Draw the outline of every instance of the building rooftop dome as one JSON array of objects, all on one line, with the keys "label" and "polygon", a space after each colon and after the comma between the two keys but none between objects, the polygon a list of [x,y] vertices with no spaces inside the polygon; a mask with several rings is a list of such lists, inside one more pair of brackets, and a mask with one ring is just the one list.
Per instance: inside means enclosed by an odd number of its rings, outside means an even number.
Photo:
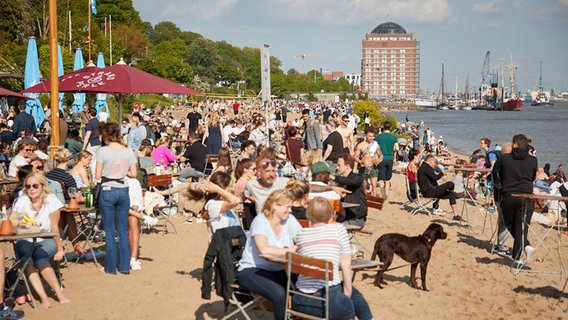
[{"label": "building rooftop dome", "polygon": [[396,23],[392,22],[386,22],[381,24],[374,28],[371,32],[373,34],[405,34],[407,33],[405,29],[403,27]]}]

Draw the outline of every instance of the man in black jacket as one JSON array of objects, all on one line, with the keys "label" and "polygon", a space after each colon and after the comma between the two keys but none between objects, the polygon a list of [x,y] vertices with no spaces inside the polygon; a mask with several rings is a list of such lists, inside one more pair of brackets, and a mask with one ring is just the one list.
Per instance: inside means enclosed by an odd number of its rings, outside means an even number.
[{"label": "man in black jacket", "polygon": [[337,175],[329,177],[339,185],[346,189],[348,192],[343,199],[344,202],[358,204],[358,207],[350,208],[345,209],[346,216],[342,223],[344,224],[355,225],[363,228],[366,220],[368,210],[365,192],[364,179],[362,175],[353,172],[353,169],[355,162],[353,158],[350,154],[341,154],[337,161]]},{"label": "man in black jacket", "polygon": [[437,181],[443,177],[443,168],[437,166],[436,159],[434,155],[428,155],[418,169],[418,183],[420,191],[425,197],[434,198],[438,199],[433,204],[433,213],[436,215],[443,214],[443,211],[439,210],[439,199],[449,199],[451,208],[453,213],[453,220],[459,221],[463,218],[457,213],[456,196],[454,189],[454,183],[450,181],[438,186]]},{"label": "man in black jacket", "polygon": [[530,246],[527,238],[529,225],[533,214],[534,204],[532,201],[523,200],[517,197],[511,196],[514,194],[533,194],[533,182],[536,178],[537,166],[537,159],[529,154],[529,146],[527,137],[521,134],[516,134],[512,140],[513,148],[512,153],[503,155],[499,171],[499,175],[501,179],[501,190],[502,196],[501,205],[504,217],[504,222],[514,239],[513,254],[513,258],[517,264],[524,264],[520,259],[524,248],[526,255],[527,262],[536,249]]},{"label": "man in black jacket", "polygon": [[25,112],[26,107],[25,103],[21,103],[19,106],[20,113],[14,117],[14,123],[12,129],[13,138],[16,139],[20,136],[21,132],[25,129],[30,129],[34,134],[36,131],[36,124],[33,116]]}]

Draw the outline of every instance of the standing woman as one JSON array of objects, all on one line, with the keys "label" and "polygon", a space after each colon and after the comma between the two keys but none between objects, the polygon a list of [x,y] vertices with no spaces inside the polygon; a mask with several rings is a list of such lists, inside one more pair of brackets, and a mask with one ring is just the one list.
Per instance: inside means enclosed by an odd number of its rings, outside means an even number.
[{"label": "standing woman", "polygon": [[288,130],[288,138],[283,144],[282,148],[282,152],[286,155],[286,159],[290,161],[293,164],[300,164],[304,163],[305,159],[304,154],[304,143],[300,140],[296,138],[297,133],[298,129],[294,126],[291,126]]},{"label": "standing woman", "polygon": [[[116,274],[116,270],[124,274],[128,274],[130,269],[130,249],[128,235],[128,219],[130,203],[128,185],[125,181],[126,176],[137,178],[137,172],[136,159],[133,151],[121,143],[119,124],[113,122],[107,122],[100,126],[100,137],[108,144],[95,154],[96,161],[95,180],[101,179],[101,188],[98,201],[106,234],[106,254],[104,272],[111,274]],[[119,247],[117,252],[115,237],[115,229],[118,233]]]},{"label": "standing woman", "polygon": [[247,241],[238,270],[238,282],[244,288],[261,295],[272,302],[274,315],[277,320],[283,320],[287,301],[286,294],[287,275],[282,265],[264,259],[259,256],[263,254],[282,255],[289,251],[293,252],[297,250],[293,239],[302,228],[296,218],[290,214],[293,201],[288,191],[280,189],[272,192],[265,202],[262,210],[263,214],[257,215],[250,228],[250,241]]},{"label": "standing woman", "polygon": [[26,267],[25,273],[40,299],[42,305],[46,308],[50,308],[51,304],[42,283],[42,279],[51,287],[60,303],[67,303],[71,301],[63,295],[57,278],[53,268],[51,267],[50,260],[60,261],[64,256],[63,246],[58,230],[60,211],[63,205],[51,191],[48,186],[47,180],[43,174],[38,172],[31,172],[24,180],[24,191],[15,203],[10,218],[14,226],[26,224],[31,227],[37,227],[46,232],[56,232],[53,238],[35,239],[35,249],[31,239],[18,240],[15,247],[17,255],[23,257],[31,253],[30,261]]},{"label": "standing woman", "polygon": [[219,115],[217,112],[213,112],[210,116],[208,124],[201,143],[205,144],[205,140],[207,140],[207,154],[218,154],[220,149],[222,145],[222,138],[224,135],[223,128],[219,121]]}]

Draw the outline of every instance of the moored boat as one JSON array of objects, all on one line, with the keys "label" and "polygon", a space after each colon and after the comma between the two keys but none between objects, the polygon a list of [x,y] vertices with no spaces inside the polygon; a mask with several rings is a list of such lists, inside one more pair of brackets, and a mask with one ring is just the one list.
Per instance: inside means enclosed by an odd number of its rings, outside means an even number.
[{"label": "moored boat", "polygon": [[522,100],[519,98],[512,98],[508,100],[503,102],[502,105],[501,109],[504,111],[520,111],[522,107]]},{"label": "moored boat", "polygon": [[553,105],[553,104],[547,96],[544,90],[544,88],[542,84],[542,61],[540,61],[540,71],[539,84],[538,91],[535,97],[532,99],[531,106],[549,106]]}]

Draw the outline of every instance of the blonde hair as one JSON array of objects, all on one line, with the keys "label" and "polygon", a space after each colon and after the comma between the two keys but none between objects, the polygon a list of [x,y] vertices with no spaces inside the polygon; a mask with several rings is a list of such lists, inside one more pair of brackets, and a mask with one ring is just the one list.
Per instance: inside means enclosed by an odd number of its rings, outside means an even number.
[{"label": "blonde hair", "polygon": [[333,215],[333,209],[329,201],[322,197],[316,197],[311,200],[307,208],[306,213],[306,218],[313,223],[318,223],[325,222],[327,223]]},{"label": "blonde hair", "polygon": [[262,211],[267,219],[271,218],[274,214],[275,208],[276,205],[280,205],[291,204],[294,200],[286,189],[279,189],[281,190],[276,190],[271,193],[267,199],[262,209]]},{"label": "blonde hair", "polygon": [[72,155],[70,151],[64,148],[61,148],[56,151],[54,156],[54,160],[58,163],[69,161]]},{"label": "blonde hair", "polygon": [[317,162],[324,161],[323,158],[322,153],[317,149],[310,149],[307,153],[306,157],[306,161],[305,165],[308,165],[311,169],[312,164],[316,163]]},{"label": "blonde hair", "polygon": [[165,136],[163,136],[158,139],[155,144],[157,146],[166,145],[168,144],[170,139],[169,138],[167,135]]},{"label": "blonde hair", "polygon": [[[32,171],[25,177],[24,182],[24,186],[27,181],[32,177],[39,181],[42,186],[42,191],[40,195],[41,200],[46,198],[48,194],[52,193],[51,188],[50,190],[49,185],[47,179],[43,173],[35,172]],[[26,195],[28,195],[27,191],[24,187],[24,191]]]},{"label": "blonde hair", "polygon": [[309,192],[309,185],[301,181],[295,180],[289,180],[285,188],[290,194],[294,201],[298,201],[303,199]]},{"label": "blonde hair", "polygon": [[74,163],[74,166],[78,165],[82,160],[89,157],[90,156],[92,156],[92,153],[88,151],[84,150],[83,150],[78,153]]}]

